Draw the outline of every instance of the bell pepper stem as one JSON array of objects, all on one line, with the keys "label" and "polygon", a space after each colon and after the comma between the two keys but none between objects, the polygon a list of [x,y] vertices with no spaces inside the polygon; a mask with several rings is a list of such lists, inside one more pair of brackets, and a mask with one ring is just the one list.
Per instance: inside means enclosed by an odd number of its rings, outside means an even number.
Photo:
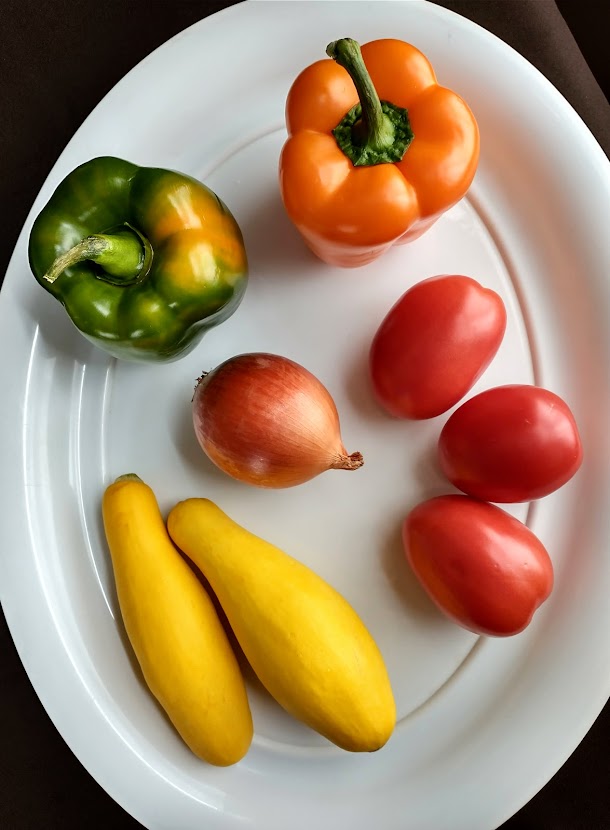
[{"label": "bell pepper stem", "polygon": [[401,161],[413,137],[407,110],[386,101],[381,101],[364,62],[359,44],[351,38],[343,38],[328,44],[326,54],[347,71],[353,82],[359,97],[359,103],[348,112],[333,131],[337,144],[347,157],[357,166],[368,166],[383,163]]},{"label": "bell pepper stem", "polygon": [[373,148],[380,150],[385,148],[391,144],[394,136],[394,130],[390,121],[383,113],[379,97],[366,68],[359,45],[356,41],[350,38],[343,38],[328,45],[326,53],[348,72],[356,88],[362,109],[361,121],[353,136],[356,143],[363,144],[367,143]]},{"label": "bell pepper stem", "polygon": [[149,264],[151,254],[149,245],[139,233],[126,226],[113,233],[99,234],[92,235],[82,240],[70,249],[57,257],[47,272],[43,275],[43,279],[53,284],[65,270],[87,260],[95,262],[101,267],[100,279],[114,284],[125,285],[132,284],[142,277],[145,266]]}]

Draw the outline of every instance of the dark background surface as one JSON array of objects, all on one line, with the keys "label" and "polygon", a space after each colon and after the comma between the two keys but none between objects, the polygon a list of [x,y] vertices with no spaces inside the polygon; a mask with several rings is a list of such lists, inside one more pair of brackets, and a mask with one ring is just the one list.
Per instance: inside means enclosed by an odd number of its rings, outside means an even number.
[{"label": "dark background surface", "polygon": [[[0,237],[0,282],[32,203],[56,159],[85,117],[122,76],[157,46],[187,26],[232,3],[211,1],[177,0],[158,5],[142,0],[71,1],[0,0],[0,141],[2,216],[3,231]],[[123,830],[141,827],[107,796],[70,752],[45,713],[24,672],[2,617],[0,623],[0,827],[4,830],[64,830],[99,827]],[[607,35],[610,24],[608,0],[472,0],[439,3],[481,24],[517,49],[545,74],[572,104],[610,157],[610,108],[607,101],[610,84]],[[610,830],[609,777],[610,703],[566,764],[534,799],[502,826],[502,830]]]}]

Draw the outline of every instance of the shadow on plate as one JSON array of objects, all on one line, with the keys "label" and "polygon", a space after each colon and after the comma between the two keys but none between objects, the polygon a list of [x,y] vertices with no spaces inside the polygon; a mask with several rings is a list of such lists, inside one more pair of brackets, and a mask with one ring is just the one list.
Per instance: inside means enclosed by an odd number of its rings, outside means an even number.
[{"label": "shadow on plate", "polygon": [[285,279],[291,276],[302,276],[306,273],[308,277],[322,276],[330,268],[315,256],[307,246],[294,225],[290,222],[282,203],[279,191],[270,190],[252,213],[239,218],[251,270],[260,274],[264,277],[279,277]]},{"label": "shadow on plate", "polygon": [[[415,576],[406,558],[402,542],[402,518],[392,525],[380,548],[380,560],[384,573],[391,588],[409,613],[409,617],[424,625],[438,623],[440,613],[431,601]],[[407,505],[403,519],[408,514],[410,507]]]},{"label": "shadow on plate", "polygon": [[173,409],[173,420],[171,432],[174,444],[184,464],[197,474],[203,476],[202,483],[206,488],[216,482],[220,485],[226,485],[228,481],[233,481],[211,461],[200,447],[195,433],[192,416],[192,403],[187,397],[182,401],[177,403]]}]

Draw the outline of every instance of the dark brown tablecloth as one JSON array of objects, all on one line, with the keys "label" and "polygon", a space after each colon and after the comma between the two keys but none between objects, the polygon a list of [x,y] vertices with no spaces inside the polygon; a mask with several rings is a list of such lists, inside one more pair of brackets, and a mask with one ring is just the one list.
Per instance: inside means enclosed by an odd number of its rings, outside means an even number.
[{"label": "dark brown tablecloth", "polygon": [[[31,205],[49,171],[71,136],[96,104],[133,65],[176,32],[231,3],[220,0],[174,0],[160,4],[144,0],[79,0],[47,0],[0,0],[0,151],[3,231],[0,237],[0,281]],[[69,751],[42,708],[19,661],[3,618],[0,622],[0,827],[4,830],[64,830],[101,827],[122,830],[141,827],[107,796]],[[441,4],[481,24],[520,51],[553,82],[579,113],[610,157],[609,66],[606,35],[610,26],[608,0],[559,0],[565,21],[553,0],[443,0]],[[609,704],[578,749],[553,779],[530,803],[504,825],[502,830],[610,830],[610,708]]]}]

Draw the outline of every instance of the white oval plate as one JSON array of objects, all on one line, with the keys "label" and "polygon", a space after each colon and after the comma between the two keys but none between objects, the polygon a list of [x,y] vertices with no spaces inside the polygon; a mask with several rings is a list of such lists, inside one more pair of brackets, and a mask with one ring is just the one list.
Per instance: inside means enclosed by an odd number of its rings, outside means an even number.
[{"label": "white oval plate", "polygon": [[[235,6],[188,29],[144,60],[104,99],[70,142],[41,190],[15,249],[0,302],[2,502],[4,506],[0,555],[2,602],[19,654],[48,713],[75,754],[113,798],[148,828],[230,830],[244,823],[262,830],[381,826],[386,830],[491,830],[522,806],[558,769],[588,730],[610,692],[610,525],[609,371],[610,339],[610,177],[608,161],[572,108],[532,66],[488,32],[437,6],[418,2],[252,3]],[[121,626],[100,519],[102,488],[126,471],[135,471],[154,488],[164,510],[188,495],[210,496],[236,520],[308,563],[348,597],[373,632],[386,656],[397,699],[400,721],[389,745],[372,756],[343,753],[294,721],[252,684],[256,737],[246,760],[231,769],[214,769],[194,759],[178,738],[139,679]],[[399,423],[384,416],[371,400],[365,365],[370,339],[393,301],[419,278],[450,272],[469,274],[503,295],[510,317],[501,350],[474,391],[501,383],[537,382],[566,398],[579,422],[585,449],[585,465],[567,487],[534,505],[513,507],[546,544],[556,567],[556,588],[525,633],[506,640],[478,638],[446,621],[425,597],[402,559],[400,521],[415,502],[450,489],[434,467],[434,445],[446,416],[423,423]],[[482,139],[480,167],[469,196],[422,238],[357,271],[342,272],[313,259],[284,215],[278,192],[277,159],[284,138],[283,107],[290,82],[304,66],[324,55],[326,43],[346,34],[362,42],[389,35],[411,41],[428,54],[442,82],[464,95],[479,121]],[[29,272],[25,248],[31,223],[60,180],[77,164],[103,153],[184,171],[206,180],[230,206],[242,226],[251,263],[251,282],[242,308],[183,361],[160,367],[118,363],[88,345],[56,302],[37,286]],[[347,448],[365,453],[365,468],[354,474],[331,472],[297,489],[263,492],[235,483],[211,467],[197,447],[190,423],[190,398],[196,376],[234,353],[264,349],[293,357],[318,375],[336,398]]]}]

